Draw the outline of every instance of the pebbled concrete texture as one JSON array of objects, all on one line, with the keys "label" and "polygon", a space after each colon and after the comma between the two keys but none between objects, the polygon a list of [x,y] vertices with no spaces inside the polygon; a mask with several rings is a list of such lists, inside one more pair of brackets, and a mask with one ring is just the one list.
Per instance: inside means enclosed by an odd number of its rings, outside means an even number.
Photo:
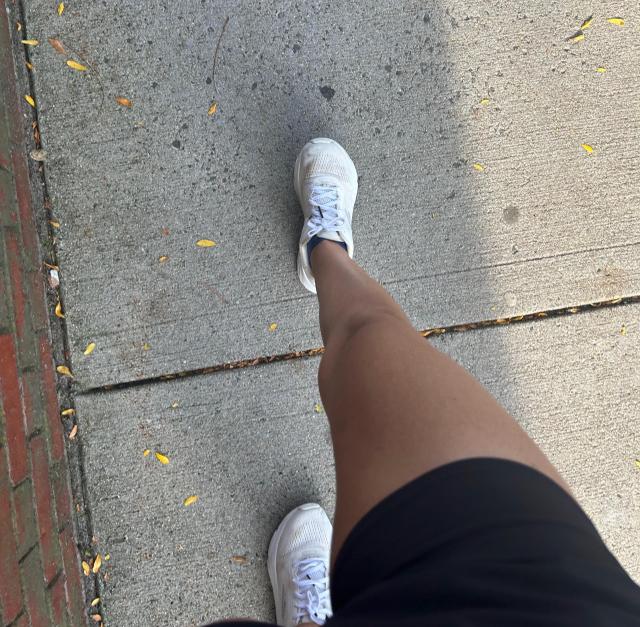
[{"label": "pebbled concrete texture", "polygon": [[[354,226],[357,259],[389,288],[419,328],[496,318],[637,294],[640,282],[638,202],[640,195],[637,147],[639,141],[637,3],[619,0],[599,9],[584,41],[573,44],[565,41],[592,12],[592,4],[582,0],[550,1],[520,8],[502,0],[481,3],[365,2],[239,2],[185,1],[70,3],[59,19],[48,0],[25,0],[27,33],[43,42],[30,51],[42,136],[47,152],[47,182],[59,228],[57,240],[72,362],[79,386],[84,389],[320,345],[315,300],[296,282],[295,249],[301,223],[290,179],[296,152],[313,135],[331,135],[348,147],[362,176]],[[45,40],[57,36],[79,61],[87,60],[96,71],[74,72]],[[230,19],[220,47],[215,84],[211,79],[214,49],[226,16]],[[605,22],[610,14],[626,17],[624,29]],[[217,241],[216,247],[201,250],[194,243],[203,237]],[[116,95],[132,99],[132,109],[115,104]],[[92,340],[98,347],[88,359],[81,353]],[[220,103],[214,117],[206,114],[213,97]],[[590,156],[580,147],[584,142],[596,148]]]},{"label": "pebbled concrete texture", "polygon": [[[325,416],[313,410],[319,399],[316,384],[317,359],[307,359],[80,396],[77,401],[97,551],[110,554],[102,597],[109,624],[135,627],[149,624],[194,625],[232,615],[272,619],[272,601],[264,564],[269,538],[282,516],[301,501],[318,500],[331,512],[334,506],[333,463]],[[556,464],[620,561],[639,581],[640,502],[634,459],[638,456],[640,396],[638,340],[640,304],[570,316],[441,336],[433,342],[471,370],[519,420]],[[170,457],[169,465],[161,465],[152,455],[157,450]],[[186,509],[181,502],[193,493],[200,499]]]}]

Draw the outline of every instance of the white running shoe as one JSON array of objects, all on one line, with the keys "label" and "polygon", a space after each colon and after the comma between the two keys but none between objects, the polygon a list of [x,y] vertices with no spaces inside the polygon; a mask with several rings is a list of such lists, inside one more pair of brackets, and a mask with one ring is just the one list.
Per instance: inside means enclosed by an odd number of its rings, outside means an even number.
[{"label": "white running shoe", "polygon": [[351,226],[353,212],[358,186],[358,180],[356,168],[345,149],[333,140],[325,138],[316,138],[307,143],[301,151],[296,161],[294,173],[294,185],[305,219],[299,245],[298,272],[301,282],[309,291],[316,293],[315,281],[310,265],[307,249],[307,243],[315,234],[322,238],[346,243],[348,255],[353,258],[353,240]]},{"label": "white running shoe", "polygon": [[310,503],[298,507],[286,516],[276,530],[270,543],[268,554],[268,570],[275,601],[277,623],[283,627],[293,627],[302,623],[309,622],[321,625],[332,615],[329,588],[329,571],[332,525],[323,509],[317,504]]}]

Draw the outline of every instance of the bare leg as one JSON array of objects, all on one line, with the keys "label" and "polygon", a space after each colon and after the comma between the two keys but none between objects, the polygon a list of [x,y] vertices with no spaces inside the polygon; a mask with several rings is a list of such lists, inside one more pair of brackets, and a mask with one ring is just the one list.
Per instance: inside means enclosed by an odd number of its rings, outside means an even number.
[{"label": "bare leg", "polygon": [[332,555],[334,559],[349,532],[361,517],[383,498],[423,473],[449,462],[476,457],[497,457],[524,463],[547,475],[568,490],[561,477],[543,454],[516,422],[470,374],[419,336],[401,309],[378,283],[373,280],[335,243],[324,241],[313,250],[312,261],[320,305],[320,323],[326,350],[319,371],[320,393],[329,418],[336,461],[337,498]]}]

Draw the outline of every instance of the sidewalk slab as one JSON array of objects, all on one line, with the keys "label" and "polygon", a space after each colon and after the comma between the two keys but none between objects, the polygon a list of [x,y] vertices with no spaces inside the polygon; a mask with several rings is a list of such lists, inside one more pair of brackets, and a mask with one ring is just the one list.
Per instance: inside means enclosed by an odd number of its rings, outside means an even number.
[{"label": "sidewalk slab", "polygon": [[[290,179],[297,150],[313,135],[331,135],[348,147],[362,176],[355,221],[356,258],[397,297],[419,328],[464,323],[638,294],[640,289],[640,176],[637,153],[640,130],[637,63],[638,43],[633,26],[640,18],[638,3],[621,3],[627,27],[614,26],[598,13],[583,42],[566,42],[590,13],[591,3],[573,0],[551,8],[537,4],[519,12],[502,0],[480,3],[362,2],[201,2],[194,0],[70,4],[59,19],[48,0],[25,0],[27,33],[43,42],[29,51],[45,149],[48,188],[60,227],[57,240],[73,367],[80,387],[90,388],[320,345],[315,300],[300,287],[294,269],[300,218]],[[89,71],[74,72],[46,40],[56,36]],[[226,18],[230,21],[221,42],[214,84],[211,80],[214,50]],[[201,250],[195,241],[213,239],[218,246]],[[81,354],[90,341],[98,346],[89,358]],[[132,109],[116,104],[117,96],[131,99]],[[213,98],[219,103],[216,114],[206,115]],[[580,144],[595,147],[589,155]]]},{"label": "sidewalk slab", "polygon": [[[333,463],[326,417],[313,409],[319,398],[316,384],[317,358],[275,364],[79,396],[77,402],[80,436],[86,452],[86,474],[98,552],[111,555],[103,567],[105,615],[111,624],[132,626],[155,624],[199,625],[228,615],[273,619],[265,562],[269,538],[282,516],[296,505],[309,500],[320,501],[331,514],[334,504]],[[640,581],[640,555],[636,539],[640,532],[640,498],[637,492],[639,441],[640,383],[633,373],[639,371],[640,304],[443,336],[432,341],[471,370],[513,413],[556,464],[622,564]],[[157,450],[170,458],[164,466],[153,455]],[[187,508],[182,501],[192,494],[200,499]]]}]

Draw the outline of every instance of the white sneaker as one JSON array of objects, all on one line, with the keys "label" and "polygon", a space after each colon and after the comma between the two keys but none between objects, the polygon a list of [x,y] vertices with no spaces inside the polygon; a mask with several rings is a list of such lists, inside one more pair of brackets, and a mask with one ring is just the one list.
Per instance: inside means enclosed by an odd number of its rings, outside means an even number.
[{"label": "white sneaker", "polygon": [[322,626],[332,614],[329,589],[329,571],[332,525],[323,509],[317,504],[309,503],[296,508],[285,517],[275,532],[270,543],[268,554],[268,570],[274,595],[277,623],[284,627],[292,627],[308,621]]},{"label": "white sneaker", "polygon": [[356,169],[345,149],[333,140],[325,138],[317,138],[312,140],[303,147],[296,161],[294,173],[294,185],[305,219],[299,245],[298,272],[301,282],[309,291],[316,293],[315,282],[308,257],[307,244],[314,235],[345,243],[349,256],[353,257],[353,240],[351,226],[353,212],[358,186],[358,179]]}]

